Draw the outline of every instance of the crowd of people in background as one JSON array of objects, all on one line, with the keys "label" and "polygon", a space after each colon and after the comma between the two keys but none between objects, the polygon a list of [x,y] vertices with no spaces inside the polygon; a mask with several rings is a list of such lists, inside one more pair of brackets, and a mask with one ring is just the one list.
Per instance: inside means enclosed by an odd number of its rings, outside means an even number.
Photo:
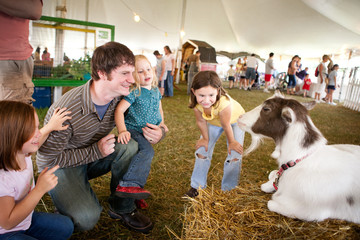
[{"label": "crowd of people in background", "polygon": [[[311,97],[311,93],[314,92],[314,99],[318,103],[325,102],[331,105],[336,105],[333,100],[332,96],[337,87],[339,87],[338,81],[336,81],[338,66],[337,64],[334,65],[332,60],[328,55],[324,55],[321,61],[317,67],[315,76],[317,79],[314,83],[310,78],[309,67],[303,67],[300,56],[294,55],[288,65],[286,73],[283,79],[285,83],[287,95],[301,95],[304,97]],[[233,70],[234,64],[230,62],[229,67],[226,73],[226,80],[229,81],[228,89],[237,88],[250,91],[255,86],[258,90],[260,84],[264,86],[263,92],[269,93],[269,88],[275,89],[279,89],[281,88],[277,74],[278,74],[274,61],[274,54],[272,51],[265,63],[265,68],[264,77],[261,83],[259,82],[258,75],[259,77],[258,68],[259,61],[253,53],[250,57],[238,58],[235,68]],[[320,97],[325,94],[326,96],[322,98]],[[312,85],[312,92],[310,88]]]}]

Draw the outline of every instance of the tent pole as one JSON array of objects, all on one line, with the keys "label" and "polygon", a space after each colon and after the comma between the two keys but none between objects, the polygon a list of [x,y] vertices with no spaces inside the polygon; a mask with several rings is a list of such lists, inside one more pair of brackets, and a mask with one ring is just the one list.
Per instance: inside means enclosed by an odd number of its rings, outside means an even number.
[{"label": "tent pole", "polygon": [[178,69],[177,68],[176,77],[176,81],[175,79],[176,84],[179,84],[180,80],[180,72],[182,65],[182,56],[178,56],[179,54],[183,54],[182,52],[182,48],[184,33],[184,27],[186,11],[186,6],[187,0],[182,0],[182,7],[181,24],[179,34],[179,46],[177,49],[176,58],[177,62],[176,65]]},{"label": "tent pole", "polygon": [[[56,66],[61,65],[63,64],[64,46],[64,30],[62,29],[56,29],[55,34],[55,50],[54,65]],[[62,18],[66,18],[66,11],[67,13],[66,4],[66,0],[58,0],[57,3],[56,9],[56,13],[57,17]]]},{"label": "tent pole", "polygon": [[[85,21],[88,22],[89,14],[89,0],[86,0],[85,3]],[[84,58],[86,58],[87,52],[87,42],[88,34],[89,33],[85,32],[85,36],[84,49]],[[86,26],[85,29],[88,29],[88,26]],[[96,40],[96,35],[95,38]]]}]

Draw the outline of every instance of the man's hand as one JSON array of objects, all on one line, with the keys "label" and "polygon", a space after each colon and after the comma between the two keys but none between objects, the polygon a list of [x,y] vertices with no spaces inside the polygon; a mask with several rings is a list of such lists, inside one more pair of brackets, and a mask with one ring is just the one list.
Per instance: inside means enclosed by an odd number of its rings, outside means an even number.
[{"label": "man's hand", "polygon": [[102,155],[102,157],[105,157],[109,155],[115,151],[115,136],[114,134],[110,134],[100,139],[97,143],[98,147]]},{"label": "man's hand", "polygon": [[152,144],[155,144],[159,142],[162,138],[162,131],[160,127],[156,125],[148,123],[147,122],[147,126],[143,128],[142,127],[144,137]]}]

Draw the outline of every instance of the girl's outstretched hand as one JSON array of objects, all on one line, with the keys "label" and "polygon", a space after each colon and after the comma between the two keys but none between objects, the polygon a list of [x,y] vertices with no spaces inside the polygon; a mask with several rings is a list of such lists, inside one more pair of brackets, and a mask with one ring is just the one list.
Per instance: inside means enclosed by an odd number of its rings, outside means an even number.
[{"label": "girl's outstretched hand", "polygon": [[205,150],[208,151],[208,140],[204,139],[205,138],[200,138],[197,142],[195,146],[196,150],[197,149],[201,147],[205,147]]},{"label": "girl's outstretched hand", "polygon": [[118,143],[126,144],[130,141],[131,137],[131,133],[128,131],[124,131],[120,133],[119,134],[117,139]]},{"label": "girl's outstretched hand", "polygon": [[59,167],[58,165],[50,169],[47,167],[41,172],[39,176],[35,187],[39,189],[40,191],[44,193],[44,194],[52,189],[56,186],[58,182],[58,178],[54,173]]},{"label": "girl's outstretched hand", "polygon": [[57,131],[64,130],[68,128],[68,124],[63,126],[63,123],[67,120],[71,119],[71,116],[68,115],[72,112],[70,111],[66,111],[66,108],[56,108],[54,112],[47,125],[51,130],[52,131]]},{"label": "girl's outstretched hand", "polygon": [[228,152],[230,155],[231,151],[232,150],[233,150],[241,154],[242,156],[243,152],[243,147],[239,142],[235,141],[231,143],[229,143],[228,148]]}]

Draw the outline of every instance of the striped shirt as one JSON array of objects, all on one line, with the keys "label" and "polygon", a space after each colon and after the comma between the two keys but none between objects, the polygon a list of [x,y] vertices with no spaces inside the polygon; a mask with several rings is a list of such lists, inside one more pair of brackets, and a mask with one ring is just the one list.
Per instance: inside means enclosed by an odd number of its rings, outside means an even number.
[{"label": "striped shirt", "polygon": [[98,116],[95,106],[91,99],[90,90],[90,86],[93,80],[91,80],[79,87],[73,89],[63,95],[61,99],[53,104],[49,109],[44,120],[44,125],[48,122],[57,106],[61,108],[66,107],[69,112],[70,110],[72,119],[66,121],[64,124],[69,126],[66,130],[60,131],[54,131],[50,133],[48,138],[37,152],[36,162],[40,173],[46,167],[51,167],[58,165],[62,168],[79,166],[90,163],[102,158],[102,156],[97,144],[99,140],[110,133],[115,126],[114,113],[116,107],[121,97],[115,98],[110,104],[102,120]]}]

